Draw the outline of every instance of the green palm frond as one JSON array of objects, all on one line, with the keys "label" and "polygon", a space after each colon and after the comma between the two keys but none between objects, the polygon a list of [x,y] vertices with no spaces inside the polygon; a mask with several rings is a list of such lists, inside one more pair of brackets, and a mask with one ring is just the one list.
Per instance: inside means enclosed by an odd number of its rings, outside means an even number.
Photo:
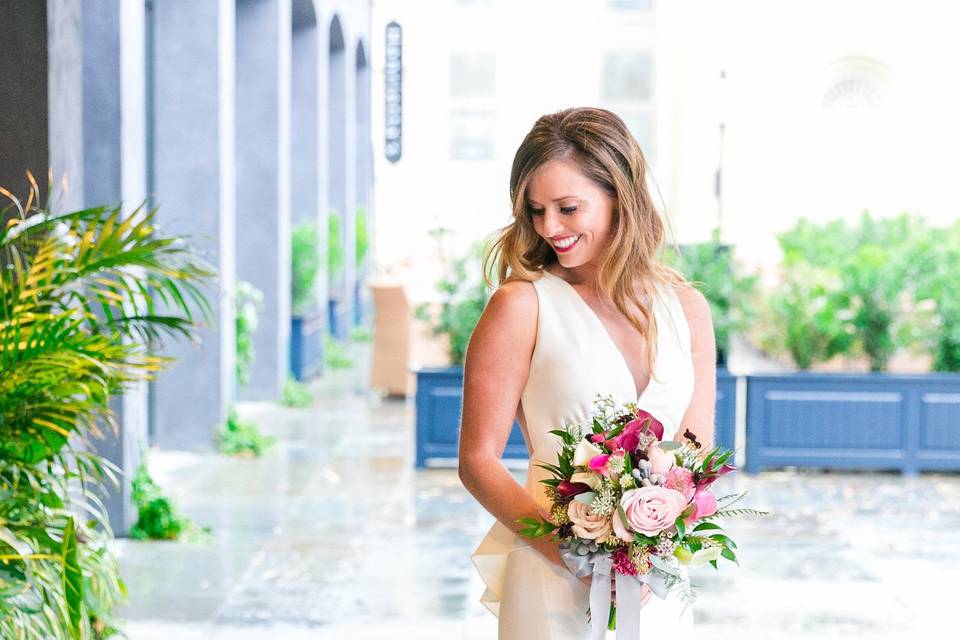
[{"label": "green palm frond", "polygon": [[216,272],[193,252],[183,238],[162,235],[155,221],[157,210],[138,208],[126,215],[121,206],[95,207],[61,214],[40,208],[37,182],[28,174],[33,188],[25,205],[1,188],[12,202],[0,218],[6,220],[0,229],[0,638],[38,637],[67,640],[94,639],[116,626],[113,609],[127,595],[115,558],[106,550],[111,533],[107,512],[97,492],[105,481],[118,488],[121,470],[97,454],[89,438],[102,436],[101,427],[119,431],[109,400],[134,382],[148,380],[173,359],[155,354],[164,336],[194,339],[197,327],[209,322],[213,311],[203,291]]}]

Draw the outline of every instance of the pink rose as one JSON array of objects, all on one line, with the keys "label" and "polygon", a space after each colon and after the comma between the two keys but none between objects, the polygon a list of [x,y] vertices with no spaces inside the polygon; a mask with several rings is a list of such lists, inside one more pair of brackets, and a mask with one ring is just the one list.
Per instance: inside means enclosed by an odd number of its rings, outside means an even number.
[{"label": "pink rose", "polygon": [[569,503],[567,512],[572,524],[572,530],[575,535],[581,538],[593,540],[603,540],[611,533],[610,517],[595,515],[588,505],[578,500],[574,500]]},{"label": "pink rose", "polygon": [[626,523],[617,511],[613,516],[613,530],[619,538],[628,542],[633,540],[633,533],[640,533],[650,536],[655,536],[661,532],[672,528],[676,519],[687,505],[687,500],[681,492],[659,486],[650,486],[624,491],[620,504],[626,518]]},{"label": "pink rose", "polygon": [[675,454],[671,452],[666,451],[655,445],[650,447],[647,453],[648,459],[651,464],[651,472],[654,474],[661,474],[665,475],[675,464]]}]

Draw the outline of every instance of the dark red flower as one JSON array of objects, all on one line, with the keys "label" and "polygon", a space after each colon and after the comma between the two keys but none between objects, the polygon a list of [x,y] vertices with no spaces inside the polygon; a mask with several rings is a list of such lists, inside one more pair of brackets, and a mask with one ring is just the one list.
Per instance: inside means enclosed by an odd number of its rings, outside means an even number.
[{"label": "dark red flower", "polygon": [[578,482],[574,483],[564,480],[558,484],[557,489],[558,494],[563,497],[569,498],[588,491],[592,491],[588,484]]}]

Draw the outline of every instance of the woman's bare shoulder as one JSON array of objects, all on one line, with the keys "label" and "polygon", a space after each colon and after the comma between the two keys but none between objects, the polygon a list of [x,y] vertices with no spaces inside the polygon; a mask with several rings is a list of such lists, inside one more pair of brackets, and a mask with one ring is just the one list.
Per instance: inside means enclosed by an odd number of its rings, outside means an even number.
[{"label": "woman's bare shoulder", "polygon": [[498,321],[511,323],[528,321],[531,316],[535,319],[538,309],[537,293],[533,282],[518,279],[502,283],[494,292],[487,304],[485,313],[495,316]]}]

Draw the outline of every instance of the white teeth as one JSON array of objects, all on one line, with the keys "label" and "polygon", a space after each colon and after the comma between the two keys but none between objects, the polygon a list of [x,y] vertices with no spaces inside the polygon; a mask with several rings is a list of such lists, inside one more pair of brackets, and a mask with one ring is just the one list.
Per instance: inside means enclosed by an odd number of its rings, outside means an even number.
[{"label": "white teeth", "polygon": [[579,235],[560,241],[554,241],[555,246],[562,249],[567,248],[579,239]]}]

